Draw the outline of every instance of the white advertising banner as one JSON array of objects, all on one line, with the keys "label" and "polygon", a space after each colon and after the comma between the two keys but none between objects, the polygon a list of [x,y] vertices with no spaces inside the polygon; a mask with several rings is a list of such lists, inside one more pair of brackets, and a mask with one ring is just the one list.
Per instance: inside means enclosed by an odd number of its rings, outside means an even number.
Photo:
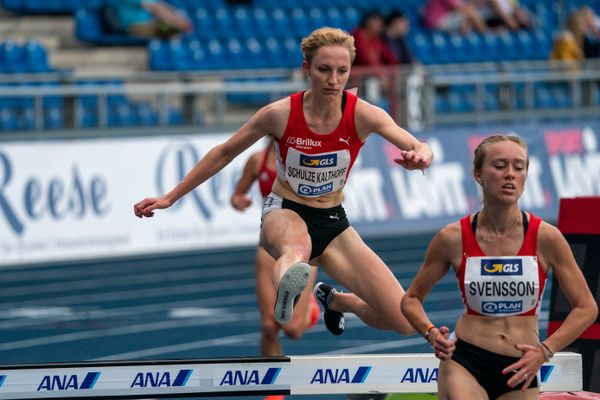
[{"label": "white advertising banner", "polygon": [[137,219],[133,213],[133,205],[145,197],[157,196],[171,190],[208,150],[227,139],[227,134],[94,140],[27,142],[0,143],[0,265],[4,265],[172,251],[257,243],[259,231],[261,200],[255,187],[252,192],[253,206],[245,212],[237,212],[229,204],[230,197],[249,155],[262,147],[260,143],[240,156],[213,178],[183,198],[170,209],[158,212],[151,219]]}]

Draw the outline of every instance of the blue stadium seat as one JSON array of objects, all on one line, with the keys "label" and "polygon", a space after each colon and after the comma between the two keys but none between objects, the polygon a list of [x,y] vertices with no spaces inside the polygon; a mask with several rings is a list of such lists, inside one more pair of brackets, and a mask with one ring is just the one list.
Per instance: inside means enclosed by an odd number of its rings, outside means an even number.
[{"label": "blue stadium seat", "polygon": [[25,58],[25,54],[23,49],[20,45],[15,42],[11,40],[7,40],[0,44],[0,51],[2,54],[1,58],[2,58],[4,65],[4,71],[7,73],[22,73],[27,72],[27,66]]},{"label": "blue stadium seat", "polygon": [[182,40],[178,39],[173,39],[168,42],[168,53],[169,55],[171,68],[172,70],[185,71],[190,69],[190,65],[188,61],[188,48],[183,44]]},{"label": "blue stadium seat", "polygon": [[499,60],[506,61],[512,61],[520,59],[520,55],[518,52],[518,48],[516,43],[515,38],[511,32],[506,31],[498,34],[498,39]]},{"label": "blue stadium seat", "polygon": [[409,36],[408,40],[409,46],[413,51],[414,56],[421,62],[426,65],[434,63],[434,58],[430,43],[429,33],[424,32],[422,33],[417,33]]},{"label": "blue stadium seat", "polygon": [[533,59],[547,59],[550,53],[552,45],[551,33],[541,30],[535,30],[533,36],[533,47],[534,51],[533,54]]},{"label": "blue stadium seat", "polygon": [[218,39],[212,39],[207,43],[206,52],[208,62],[212,69],[228,69],[226,61],[225,52],[222,45]]},{"label": "blue stadium seat", "polygon": [[208,38],[213,36],[215,31],[215,22],[213,16],[207,8],[202,7],[195,10],[195,11],[192,15],[192,19],[194,26],[194,36],[201,38]]},{"label": "blue stadium seat", "polygon": [[244,45],[245,50],[244,52],[246,60],[246,65],[242,68],[255,68],[272,67],[272,65],[269,65],[266,59],[265,55],[265,51],[261,43],[256,37],[250,37],[245,40]]},{"label": "blue stadium seat", "polygon": [[134,109],[137,116],[136,118],[139,122],[139,125],[144,126],[154,126],[158,125],[158,115],[154,110],[149,102],[140,102],[135,104]]},{"label": "blue stadium seat", "polygon": [[5,131],[20,130],[20,125],[18,117],[14,109],[2,107],[0,107],[0,130]]},{"label": "blue stadium seat", "polygon": [[431,35],[432,45],[432,50],[434,62],[443,64],[451,62],[450,49],[448,43],[447,34],[440,32],[435,32]]},{"label": "blue stadium seat", "polygon": [[172,70],[172,65],[169,56],[168,42],[163,41],[157,39],[150,41],[148,48],[149,54],[149,69],[157,71],[161,71]]},{"label": "blue stadium seat", "polygon": [[309,21],[308,29],[311,31],[315,29],[320,28],[326,25],[326,17],[323,11],[318,7],[314,7],[309,8],[307,14]]},{"label": "blue stadium seat", "polygon": [[27,71],[32,73],[45,72],[51,71],[48,65],[48,56],[46,50],[39,41],[32,40],[28,40],[25,44],[25,58],[27,66]]},{"label": "blue stadium seat", "polygon": [[282,37],[290,33],[291,23],[287,13],[282,7],[277,7],[272,9],[269,16],[271,29],[271,35],[278,37]]},{"label": "blue stadium seat", "polygon": [[49,130],[62,129],[64,124],[63,121],[63,111],[61,107],[57,106],[53,106],[44,109],[44,129]]},{"label": "blue stadium seat", "polygon": [[465,58],[465,62],[481,62],[488,61],[488,57],[483,47],[484,47],[482,35],[474,32],[472,32],[465,36],[464,44]]},{"label": "blue stadium seat", "polygon": [[220,7],[215,10],[214,13],[215,30],[214,33],[216,37],[223,38],[230,38],[235,36],[235,32],[233,19],[227,7]]},{"label": "blue stadium seat", "polygon": [[501,54],[501,50],[500,41],[496,33],[487,33],[483,35],[482,45],[483,45],[482,49],[486,56],[486,61],[499,61],[503,59],[503,55]]},{"label": "blue stadium seat", "polygon": [[225,53],[226,55],[225,57],[227,65],[226,69],[235,69],[244,68],[246,61],[245,57],[246,55],[244,49],[241,42],[236,38],[230,38],[227,42],[225,47],[226,51]]},{"label": "blue stadium seat", "polygon": [[460,34],[450,34],[448,38],[448,44],[447,44],[449,52],[451,55],[451,62],[463,63],[469,61],[469,54],[465,50],[466,48],[464,36]]},{"label": "blue stadium seat", "polygon": [[325,16],[324,25],[335,27],[343,27],[343,18],[341,13],[338,7],[331,6],[325,9]]},{"label": "blue stadium seat", "polygon": [[290,12],[291,26],[291,34],[302,37],[306,35],[311,31],[316,28],[311,22],[309,17],[303,8],[298,7],[294,7]]},{"label": "blue stadium seat", "polygon": [[233,20],[234,28],[238,36],[242,37],[249,34],[251,32],[253,32],[254,26],[253,19],[253,15],[247,7],[238,6],[238,7],[233,8],[232,12],[233,16]]},{"label": "blue stadium seat", "polygon": [[251,11],[251,17],[254,31],[254,35],[261,37],[270,37],[272,34],[270,23],[270,19],[268,13],[266,9],[262,7],[254,7]]},{"label": "blue stadium seat", "polygon": [[516,38],[515,43],[516,51],[518,56],[517,60],[530,60],[534,58],[534,54],[533,41],[530,32],[523,30],[521,30],[515,33]]},{"label": "blue stadium seat", "polygon": [[286,62],[284,53],[282,47],[277,39],[271,37],[266,39],[264,44],[263,53],[267,65],[274,68],[281,68],[286,66]]},{"label": "blue stadium seat", "polygon": [[188,44],[188,68],[194,70],[203,70],[210,69],[210,65],[209,65],[204,47],[199,40],[191,40]]}]

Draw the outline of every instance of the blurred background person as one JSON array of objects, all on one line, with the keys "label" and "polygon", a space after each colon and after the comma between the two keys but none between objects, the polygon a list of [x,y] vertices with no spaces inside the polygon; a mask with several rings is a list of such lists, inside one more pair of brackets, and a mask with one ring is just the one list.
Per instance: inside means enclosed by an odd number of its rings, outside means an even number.
[{"label": "blurred background person", "polygon": [[160,0],[115,0],[107,3],[105,10],[105,16],[108,24],[113,30],[124,32],[134,37],[145,38],[170,38],[180,34],[193,31],[193,23],[181,12],[167,3]]},{"label": "blurred background person", "polygon": [[394,54],[386,42],[383,38],[385,26],[383,16],[377,12],[369,12],[364,15],[358,27],[351,33],[355,40],[356,52],[356,56],[354,65],[363,66],[397,65],[400,61]]},{"label": "blurred background person", "polygon": [[384,39],[388,46],[394,54],[401,64],[412,64],[416,61],[407,43],[406,38],[410,29],[410,22],[401,10],[392,10],[384,19],[385,24]]},{"label": "blurred background person", "polygon": [[428,0],[423,10],[423,21],[425,26],[430,29],[439,30],[447,32],[459,32],[466,34],[474,30],[480,32],[486,32],[488,29],[484,19],[474,5],[463,0]]},{"label": "blurred background person", "polygon": [[532,23],[529,14],[524,8],[519,5],[518,0],[475,0],[481,15],[483,16],[488,27],[495,29],[504,29],[506,28],[513,31],[521,29],[531,29]]}]

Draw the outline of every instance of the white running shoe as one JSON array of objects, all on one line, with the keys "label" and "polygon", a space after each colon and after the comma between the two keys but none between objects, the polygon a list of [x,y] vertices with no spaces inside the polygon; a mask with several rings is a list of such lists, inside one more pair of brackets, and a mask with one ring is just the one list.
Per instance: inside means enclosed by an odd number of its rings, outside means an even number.
[{"label": "white running shoe", "polygon": [[294,307],[298,300],[300,295],[307,285],[311,268],[309,264],[301,261],[292,265],[284,274],[279,283],[277,290],[277,295],[274,312],[276,321],[281,324],[285,324],[291,320]]}]

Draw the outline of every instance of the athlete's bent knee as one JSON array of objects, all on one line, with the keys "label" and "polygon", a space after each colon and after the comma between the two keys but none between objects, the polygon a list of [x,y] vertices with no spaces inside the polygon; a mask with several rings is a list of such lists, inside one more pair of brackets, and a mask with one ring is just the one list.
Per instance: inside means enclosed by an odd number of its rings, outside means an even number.
[{"label": "athlete's bent knee", "polygon": [[268,339],[277,337],[280,329],[280,325],[273,319],[268,319],[270,320],[264,320],[262,321],[261,330],[263,337],[267,338]]}]

